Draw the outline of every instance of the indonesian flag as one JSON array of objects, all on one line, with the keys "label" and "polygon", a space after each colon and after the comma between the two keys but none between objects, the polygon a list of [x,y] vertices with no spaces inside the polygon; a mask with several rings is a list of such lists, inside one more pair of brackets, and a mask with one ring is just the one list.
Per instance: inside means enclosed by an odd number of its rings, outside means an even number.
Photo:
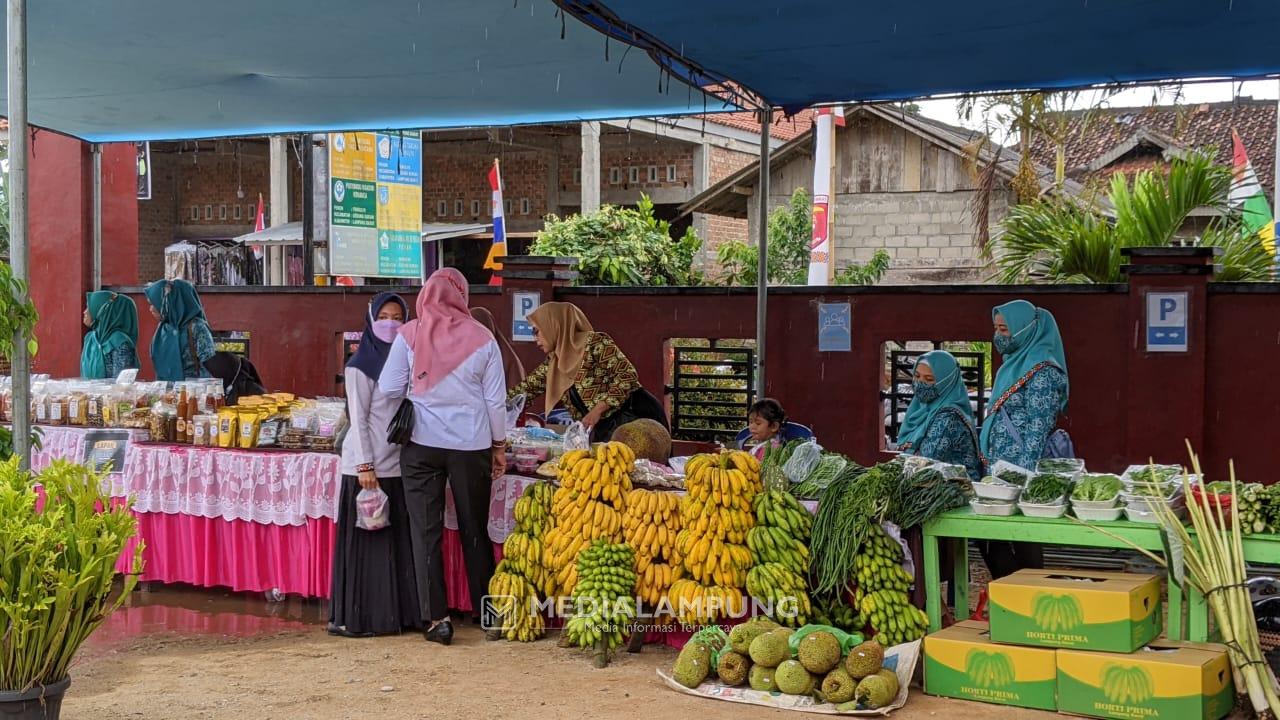
[{"label": "indonesian flag", "polygon": [[1233,128],[1232,132],[1233,146],[1233,171],[1234,177],[1228,200],[1232,208],[1241,210],[1243,224],[1248,231],[1258,233],[1268,251],[1275,253],[1275,224],[1272,213],[1257,175],[1248,158],[1246,150],[1238,133]]},{"label": "indonesian flag", "polygon": [[[259,192],[256,215],[254,232],[261,232],[266,229],[263,196]],[[261,244],[252,245],[252,249],[256,258],[261,259],[263,255],[264,249]]]},{"label": "indonesian flag", "polygon": [[505,235],[504,208],[498,159],[494,163],[488,174],[488,180],[492,193],[493,242],[483,267],[494,271],[489,284],[493,286],[501,285],[501,278],[496,271],[502,270],[502,263],[498,262],[497,258],[507,255],[507,247]]}]

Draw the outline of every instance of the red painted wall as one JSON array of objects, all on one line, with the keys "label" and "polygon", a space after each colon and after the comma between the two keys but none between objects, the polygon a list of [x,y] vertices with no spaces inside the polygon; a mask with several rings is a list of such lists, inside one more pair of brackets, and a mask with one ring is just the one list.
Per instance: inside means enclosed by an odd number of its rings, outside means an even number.
[{"label": "red painted wall", "polygon": [[102,145],[103,203],[103,285],[135,285],[139,283],[137,258],[139,249],[139,239],[136,158],[134,147],[130,142]]}]

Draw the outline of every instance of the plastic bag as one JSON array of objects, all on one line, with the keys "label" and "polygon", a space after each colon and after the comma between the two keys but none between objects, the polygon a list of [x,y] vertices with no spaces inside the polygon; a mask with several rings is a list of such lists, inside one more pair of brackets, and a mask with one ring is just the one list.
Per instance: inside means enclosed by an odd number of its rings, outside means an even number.
[{"label": "plastic bag", "polygon": [[792,483],[802,482],[809,477],[821,458],[822,448],[815,441],[807,441],[797,447],[783,467],[783,472]]},{"label": "plastic bag", "polygon": [[568,428],[565,433],[563,443],[566,452],[577,450],[590,450],[590,433],[581,422],[574,422]]},{"label": "plastic bag", "polygon": [[356,527],[365,530],[379,530],[389,526],[390,522],[388,497],[380,487],[375,489],[363,489],[356,495]]},{"label": "plastic bag", "polygon": [[[990,476],[1004,483],[1025,487],[1028,480],[1036,474],[1032,471],[1003,460],[999,460],[990,467]],[[1015,476],[1022,476],[1019,482]]]},{"label": "plastic bag", "polygon": [[507,422],[506,427],[509,432],[515,429],[522,414],[526,403],[526,396],[523,394],[519,394],[507,402],[506,406]]}]

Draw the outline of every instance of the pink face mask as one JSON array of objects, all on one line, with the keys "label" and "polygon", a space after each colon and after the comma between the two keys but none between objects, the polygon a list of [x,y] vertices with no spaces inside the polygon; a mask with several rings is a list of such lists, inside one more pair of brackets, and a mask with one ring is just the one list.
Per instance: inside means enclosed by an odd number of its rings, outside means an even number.
[{"label": "pink face mask", "polygon": [[403,324],[401,321],[388,319],[376,320],[372,325],[374,335],[381,341],[389,343],[393,341],[398,330]]}]

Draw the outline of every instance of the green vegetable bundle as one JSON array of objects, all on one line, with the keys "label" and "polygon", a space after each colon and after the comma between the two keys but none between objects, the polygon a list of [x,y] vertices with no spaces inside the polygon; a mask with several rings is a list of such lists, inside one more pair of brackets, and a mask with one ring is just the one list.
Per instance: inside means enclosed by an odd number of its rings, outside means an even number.
[{"label": "green vegetable bundle", "polygon": [[815,468],[804,481],[792,485],[790,490],[795,497],[805,499],[815,499],[844,471],[847,466],[859,467],[843,456],[835,453],[824,453]]},{"label": "green vegetable bundle", "polygon": [[1027,482],[1027,476],[1020,472],[1013,470],[1005,470],[996,474],[995,478],[1005,483],[1013,485],[1022,486]]},{"label": "green vegetable bundle", "polygon": [[1184,471],[1180,466],[1154,465],[1144,466],[1141,470],[1129,474],[1134,485],[1153,484],[1164,485],[1181,476]]},{"label": "green vegetable bundle", "polygon": [[1073,500],[1092,501],[1105,501],[1117,497],[1124,485],[1118,476],[1107,474],[1086,475],[1076,486],[1071,496]]},{"label": "green vegetable bundle", "polygon": [[1034,476],[1027,484],[1021,495],[1021,501],[1036,504],[1050,503],[1064,496],[1071,489],[1071,481],[1067,476],[1051,473],[1042,473]]},{"label": "green vegetable bundle", "polygon": [[865,470],[846,467],[845,471],[822,492],[817,515],[814,520],[810,543],[810,571],[813,577],[813,592],[830,594],[844,591],[855,580],[855,559],[874,525],[878,525],[886,515],[898,484],[902,468],[900,463],[884,463]]}]

